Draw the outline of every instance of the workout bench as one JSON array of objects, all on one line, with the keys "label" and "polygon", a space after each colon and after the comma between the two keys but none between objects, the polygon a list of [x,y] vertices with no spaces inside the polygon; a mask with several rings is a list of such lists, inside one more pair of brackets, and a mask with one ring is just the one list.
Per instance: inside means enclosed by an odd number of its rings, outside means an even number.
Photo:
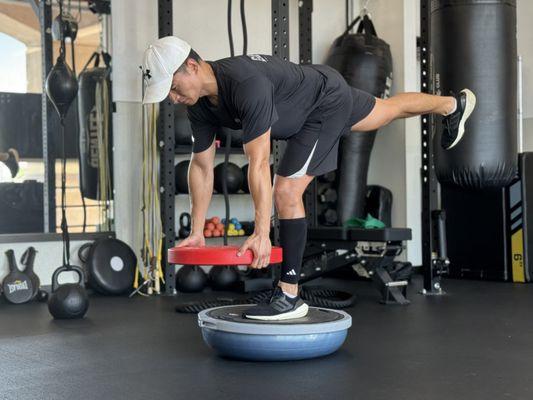
[{"label": "workout bench", "polygon": [[308,229],[308,244],[304,258],[304,263],[311,261],[312,268],[303,268],[300,283],[304,283],[320,277],[327,273],[342,267],[357,264],[362,265],[382,295],[381,302],[385,304],[396,304],[405,305],[411,303],[407,298],[407,288],[408,282],[404,280],[395,281],[389,273],[395,263],[394,258],[401,254],[404,248],[404,242],[412,238],[411,230],[407,228],[393,228],[371,229],[333,227],[321,227]]}]

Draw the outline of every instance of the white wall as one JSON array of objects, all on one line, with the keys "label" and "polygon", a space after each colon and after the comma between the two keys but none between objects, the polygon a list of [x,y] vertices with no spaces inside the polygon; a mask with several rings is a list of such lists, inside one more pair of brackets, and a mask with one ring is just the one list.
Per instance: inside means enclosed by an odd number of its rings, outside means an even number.
[{"label": "white wall", "polygon": [[[19,262],[22,255],[28,247],[33,246],[37,252],[34,264],[34,269],[40,280],[41,286],[47,286],[51,285],[51,278],[54,271],[62,265],[62,242],[32,242],[30,243],[14,243],[8,244],[0,243],[0,283],[9,272],[9,267],[4,253],[9,249],[13,249],[15,253],[15,257],[19,268],[23,268]],[[85,241],[72,241],[70,246],[71,256],[71,265],[75,265],[82,266],[77,254],[79,247],[90,240]],[[61,274],[59,278],[59,283],[72,282],[77,282],[78,280],[76,273],[65,272]]]},{"label": "white wall", "polygon": [[[134,1],[126,0],[112,0],[113,72],[113,98],[117,105],[117,111],[113,116],[115,158],[114,171],[116,198],[116,225],[117,237],[137,248],[139,241],[140,218],[138,196],[140,169],[140,119],[141,81],[138,67],[144,50],[151,41],[157,39],[157,0]],[[205,0],[192,4],[186,0],[174,0],[174,34],[186,40],[207,61],[230,56],[226,18],[226,1],[216,0]],[[345,2],[341,0],[315,0],[313,19],[313,62],[318,63],[322,61],[332,41],[345,29]],[[260,53],[271,54],[271,0],[255,0],[246,2],[246,12],[248,32],[248,53]],[[289,12],[290,56],[291,61],[298,62],[298,37],[296,28],[298,21],[298,1],[291,0]],[[242,220],[253,220],[253,203],[249,196],[232,196],[232,215]],[[242,54],[242,34],[238,2],[233,2],[232,24],[235,54]],[[208,215],[222,215],[224,211],[223,196],[214,196]],[[178,195],[176,199],[176,214],[189,210],[189,196]],[[231,160],[241,166],[246,162],[245,156],[232,154]],[[187,157],[177,155],[176,162]],[[221,156],[217,156],[216,163],[223,161]]]},{"label": "white wall", "polygon": [[[407,251],[403,256],[415,265],[421,264],[420,229],[421,198],[420,193],[420,125],[418,117],[404,120],[398,120],[379,130],[371,156],[368,179],[368,183],[381,185],[390,189],[393,194],[392,225],[396,227],[408,227],[412,229],[413,238],[407,245]],[[374,0],[369,3],[369,10],[378,35],[390,45],[393,61],[393,80],[392,93],[419,91],[419,82],[416,55],[416,40],[418,24],[418,0]]]},{"label": "white wall", "polygon": [[116,104],[116,111],[113,115],[113,133],[114,163],[113,167],[115,198],[115,228],[117,237],[127,243],[137,252],[140,248],[141,236],[141,215],[140,210],[142,158],[141,123],[142,76],[139,67],[141,65],[143,52],[151,41],[157,37],[158,28],[157,23],[157,0],[132,1],[128,0],[112,0],[112,11],[113,85],[113,100]]},{"label": "white wall", "polygon": [[522,56],[523,95],[524,141],[524,151],[533,151],[533,44],[533,27],[531,23],[531,18],[533,15],[533,1],[529,0],[517,0],[517,7],[518,54]]},{"label": "white wall", "polygon": [[[227,30],[227,2],[218,0],[205,0],[187,8],[186,18],[181,14],[174,11],[174,34],[189,42],[204,59],[213,60],[228,57],[230,52]],[[315,0],[313,16],[313,63],[322,63],[333,40],[343,32],[345,24],[345,2],[341,0]],[[271,0],[255,0],[246,2],[246,15],[248,35],[248,54],[256,53],[271,54],[272,41],[271,18]],[[298,2],[293,0],[289,4],[289,26],[290,60],[298,63]],[[231,215],[241,220],[253,220],[254,214],[253,202],[250,196],[235,195],[231,197]],[[233,2],[232,27],[235,55],[242,54],[242,30],[238,2]],[[224,207],[223,196],[214,195],[207,216],[224,215]],[[177,213],[189,210],[189,198],[185,195],[178,195],[176,202]],[[244,155],[232,155],[230,160],[240,166],[247,163]],[[186,0],[174,0],[174,10],[185,9],[190,2]],[[216,165],[224,160],[221,154],[215,161]],[[190,156],[178,156],[177,160],[186,159]],[[217,18],[207,17],[216,15]]]}]

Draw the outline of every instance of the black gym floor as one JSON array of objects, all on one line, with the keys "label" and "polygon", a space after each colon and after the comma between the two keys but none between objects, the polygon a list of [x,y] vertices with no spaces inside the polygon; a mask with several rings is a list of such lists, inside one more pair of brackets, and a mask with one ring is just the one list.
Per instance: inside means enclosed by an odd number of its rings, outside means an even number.
[{"label": "black gym floor", "polygon": [[410,290],[411,306],[381,306],[370,284],[365,282],[349,283],[359,294],[359,303],[349,311],[353,317],[353,326],[341,351],[325,358],[298,362],[256,363],[233,361],[218,358],[204,345],[194,315],[175,314],[173,306],[174,298],[116,298],[92,297],[87,318],[76,321],[52,321],[44,304],[34,303],[17,306],[0,303],[0,399],[70,399],[74,400],[91,399],[252,399],[363,399],[367,400],[388,399],[432,400],[445,399],[531,399],[533,395],[533,286],[486,282],[446,280],[444,284],[449,293],[446,297],[426,298],[414,293],[421,284],[418,280]]}]

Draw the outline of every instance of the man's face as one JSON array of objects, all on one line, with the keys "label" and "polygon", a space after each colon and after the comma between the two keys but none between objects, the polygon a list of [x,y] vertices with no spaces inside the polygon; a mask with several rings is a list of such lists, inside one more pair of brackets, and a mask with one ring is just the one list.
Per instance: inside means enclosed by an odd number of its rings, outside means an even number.
[{"label": "man's face", "polygon": [[201,88],[202,86],[199,71],[199,65],[194,60],[188,59],[186,62],[186,70],[182,72],[178,70],[174,73],[172,83],[171,89],[169,93],[169,97],[172,102],[176,104],[183,104],[189,106],[193,105],[199,100]]}]

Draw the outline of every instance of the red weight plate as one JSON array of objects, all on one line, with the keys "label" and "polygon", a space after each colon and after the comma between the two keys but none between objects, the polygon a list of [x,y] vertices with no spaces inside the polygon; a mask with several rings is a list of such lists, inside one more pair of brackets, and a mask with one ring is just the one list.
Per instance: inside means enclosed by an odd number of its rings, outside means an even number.
[{"label": "red weight plate", "polygon": [[[207,246],[203,247],[176,247],[168,250],[168,261],[173,264],[184,265],[250,265],[253,260],[253,252],[249,249],[240,257],[236,255],[240,247],[234,246]],[[270,264],[280,263],[282,260],[282,247],[273,246],[270,257]]]}]

